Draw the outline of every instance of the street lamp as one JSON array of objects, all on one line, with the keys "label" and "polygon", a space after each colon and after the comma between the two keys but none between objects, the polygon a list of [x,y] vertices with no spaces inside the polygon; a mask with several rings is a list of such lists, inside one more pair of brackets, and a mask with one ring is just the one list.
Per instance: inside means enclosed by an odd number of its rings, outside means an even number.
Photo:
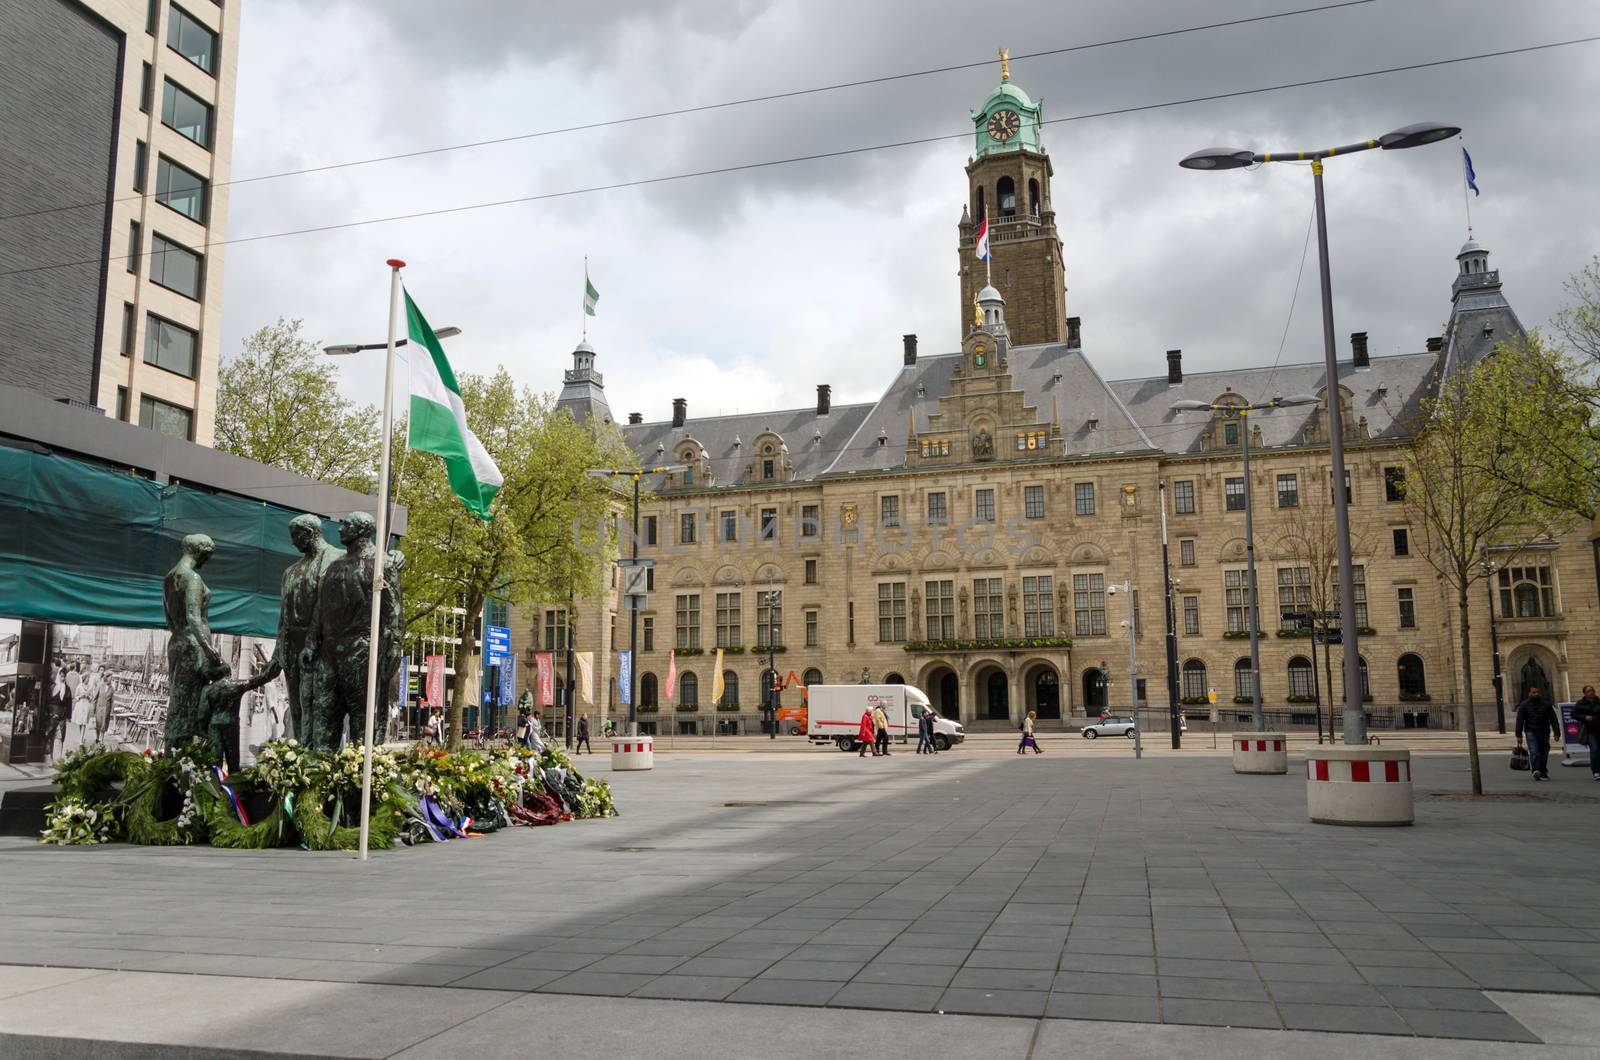
[{"label": "street lamp", "polygon": [[1258,153],[1250,149],[1208,148],[1193,153],[1178,163],[1185,168],[1199,170],[1221,170],[1245,168],[1259,163],[1310,161],[1313,175],[1319,250],[1326,384],[1328,391],[1329,432],[1333,473],[1342,643],[1344,647],[1345,743],[1366,744],[1366,723],[1362,692],[1348,506],[1342,485],[1345,473],[1342,410],[1336,394],[1338,381],[1323,178],[1323,159],[1373,149],[1391,150],[1405,149],[1442,141],[1461,132],[1459,128],[1439,122],[1423,122],[1403,127],[1377,138],[1343,146],[1310,151]]},{"label": "street lamp", "polygon": [[781,600],[781,592],[770,588],[769,582],[769,590],[763,595],[767,611],[767,622],[765,632],[769,664],[764,719],[769,731],[769,739],[775,740],[777,732],[777,716],[780,682],[776,669],[775,654],[778,629],[778,605]]},{"label": "street lamp", "polygon": [[1248,417],[1250,412],[1315,404],[1320,400],[1312,394],[1299,394],[1243,405],[1212,403],[1195,400],[1180,400],[1170,406],[1174,412],[1205,411],[1238,417],[1243,458],[1245,530],[1249,603],[1248,615],[1252,682],[1252,723],[1255,732],[1265,732],[1266,726],[1261,699],[1259,649],[1259,608],[1254,550],[1252,488],[1249,458],[1250,432]]},{"label": "street lamp", "polygon": [[[1481,564],[1487,591],[1493,667],[1493,683],[1495,691],[1497,729],[1502,736],[1506,731],[1505,705],[1503,687],[1502,659],[1498,643],[1493,577],[1499,568],[1491,559],[1485,559]],[[1472,709],[1472,705],[1468,703],[1468,710]]]},{"label": "street lamp", "polygon": [[[646,474],[665,474],[684,470],[682,465],[667,465],[646,468],[626,469],[608,468],[590,469],[585,473],[594,478],[628,477],[632,479],[632,534],[630,568],[637,568],[639,563],[640,499],[640,479]],[[637,704],[638,662],[637,658],[638,614],[643,601],[634,598],[636,594],[629,594],[630,630],[629,671],[626,691],[628,702],[628,736],[637,736]]]},{"label": "street lamp", "polygon": [[[388,348],[388,343],[377,343],[373,344],[349,344],[324,346],[324,354],[331,356],[341,356]],[[452,326],[438,329],[435,333],[436,338],[442,339],[454,337],[461,334],[461,329]],[[397,348],[408,344],[408,339],[397,339],[394,345]]]},{"label": "street lamp", "polygon": [[1128,619],[1120,623],[1128,632],[1130,703],[1130,714],[1134,725],[1135,751],[1136,759],[1142,759],[1142,736],[1139,715],[1136,644],[1135,613],[1133,602],[1133,587],[1130,581],[1125,580],[1120,586],[1114,584],[1107,587],[1106,591],[1108,596],[1114,596],[1120,592],[1127,597],[1128,607]]}]

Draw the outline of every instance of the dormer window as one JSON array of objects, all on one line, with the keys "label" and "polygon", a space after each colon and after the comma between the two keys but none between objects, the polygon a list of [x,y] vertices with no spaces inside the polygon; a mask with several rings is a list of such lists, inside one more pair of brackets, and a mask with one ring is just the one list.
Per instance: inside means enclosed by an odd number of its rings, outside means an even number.
[{"label": "dormer window", "polygon": [[762,476],[764,480],[771,480],[774,476],[774,461],[770,458],[765,458],[762,462]]},{"label": "dormer window", "polygon": [[1237,446],[1240,442],[1240,435],[1239,431],[1240,427],[1237,422],[1227,422],[1223,424],[1223,437],[1225,446]]}]

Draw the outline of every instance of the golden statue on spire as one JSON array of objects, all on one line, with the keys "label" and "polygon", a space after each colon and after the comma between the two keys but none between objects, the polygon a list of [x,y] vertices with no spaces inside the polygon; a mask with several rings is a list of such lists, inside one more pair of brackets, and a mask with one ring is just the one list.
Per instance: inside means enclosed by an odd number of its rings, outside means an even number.
[{"label": "golden statue on spire", "polygon": [[1009,82],[1009,53],[1007,48],[1000,48],[998,52],[1001,63],[1001,74],[1002,82]]},{"label": "golden statue on spire", "polygon": [[982,310],[979,303],[978,298],[974,294],[973,303],[973,327],[977,328],[982,326],[983,320]]}]

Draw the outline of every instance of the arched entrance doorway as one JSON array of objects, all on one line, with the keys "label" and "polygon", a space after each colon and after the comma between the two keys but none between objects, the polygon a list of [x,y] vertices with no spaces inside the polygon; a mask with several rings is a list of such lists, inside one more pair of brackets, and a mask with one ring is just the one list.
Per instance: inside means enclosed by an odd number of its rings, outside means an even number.
[{"label": "arched entrance doorway", "polygon": [[1085,715],[1097,716],[1106,709],[1108,704],[1106,674],[1098,668],[1091,668],[1084,671],[1082,677],[1082,701]]},{"label": "arched entrance doorway", "polygon": [[1039,720],[1056,720],[1061,718],[1061,702],[1059,677],[1054,667],[1041,663],[1030,669],[1025,679],[1025,685],[1029,709],[1035,712]]},{"label": "arched entrance doorway", "polygon": [[989,720],[1010,720],[1010,714],[1008,681],[1004,672],[997,667],[988,667],[979,673],[976,685],[983,718]]},{"label": "arched entrance doorway", "polygon": [[956,720],[960,719],[959,689],[960,685],[959,679],[952,669],[940,665],[927,673],[924,690],[928,695],[933,708],[940,716]]}]

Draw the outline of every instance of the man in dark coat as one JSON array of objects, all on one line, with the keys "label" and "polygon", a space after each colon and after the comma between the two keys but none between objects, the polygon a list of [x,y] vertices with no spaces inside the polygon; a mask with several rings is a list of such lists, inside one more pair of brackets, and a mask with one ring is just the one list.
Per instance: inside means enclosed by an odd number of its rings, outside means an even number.
[{"label": "man in dark coat", "polygon": [[1582,725],[1581,731],[1586,740],[1589,749],[1591,769],[1594,781],[1600,781],[1600,700],[1593,685],[1586,685],[1583,689],[1583,695],[1574,705],[1572,713],[1574,718]]},{"label": "man in dark coat", "polygon": [[1526,737],[1532,778],[1536,780],[1549,780],[1548,763],[1552,734],[1557,741],[1563,737],[1558,713],[1544,698],[1538,686],[1529,687],[1527,698],[1517,706],[1515,720],[1515,733],[1519,746]]}]

